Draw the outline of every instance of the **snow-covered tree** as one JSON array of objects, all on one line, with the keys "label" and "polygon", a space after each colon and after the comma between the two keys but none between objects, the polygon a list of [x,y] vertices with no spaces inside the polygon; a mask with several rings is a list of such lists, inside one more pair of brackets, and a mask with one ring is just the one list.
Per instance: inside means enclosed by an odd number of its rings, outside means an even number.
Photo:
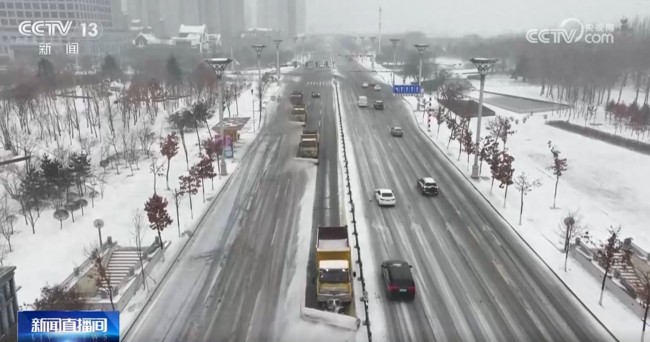
[{"label": "snow-covered tree", "polygon": [[165,137],[160,143],[160,151],[163,156],[167,159],[166,180],[167,189],[170,190],[169,183],[169,176],[170,162],[173,157],[177,155],[178,151],[178,143],[179,145],[178,137],[174,131]]},{"label": "snow-covered tree", "polygon": [[501,153],[500,158],[498,162],[498,174],[497,179],[500,181],[499,188],[505,188],[504,201],[504,207],[505,209],[507,196],[509,186],[513,184],[514,169],[513,164],[514,158],[505,151]]},{"label": "snow-covered tree", "polygon": [[585,229],[580,216],[577,211],[570,211],[567,215],[561,222],[559,226],[560,228],[560,235],[563,236],[565,259],[564,268],[566,273],[567,269],[568,256],[570,251],[570,247],[571,241],[580,235]]},{"label": "snow-covered tree", "polygon": [[158,235],[161,250],[165,249],[164,248],[163,239],[162,241],[161,233],[166,227],[173,223],[173,221],[170,217],[167,211],[168,201],[157,194],[153,194],[151,198],[145,203],[144,209],[147,214],[148,219],[150,228],[156,231]]},{"label": "snow-covered tree", "polygon": [[524,197],[534,189],[540,187],[542,184],[540,179],[530,179],[528,175],[522,172],[515,178],[514,183],[516,188],[520,193],[520,206],[519,225],[523,224],[522,223],[522,219],[524,204]]},{"label": "snow-covered tree", "polygon": [[602,305],[602,301],[605,288],[605,284],[610,270],[616,261],[616,256],[621,253],[621,261],[626,265],[630,265],[632,252],[629,246],[625,246],[618,238],[621,229],[620,225],[616,228],[610,226],[609,232],[611,234],[607,241],[598,252],[598,260],[600,265],[605,271],[603,276],[599,301],[599,305]]},{"label": "snow-covered tree", "polygon": [[553,157],[553,164],[547,168],[553,171],[553,173],[556,177],[554,192],[553,204],[552,208],[556,208],[556,199],[558,186],[560,178],[568,168],[567,159],[565,158],[560,158],[560,152],[549,140],[548,145]]}]

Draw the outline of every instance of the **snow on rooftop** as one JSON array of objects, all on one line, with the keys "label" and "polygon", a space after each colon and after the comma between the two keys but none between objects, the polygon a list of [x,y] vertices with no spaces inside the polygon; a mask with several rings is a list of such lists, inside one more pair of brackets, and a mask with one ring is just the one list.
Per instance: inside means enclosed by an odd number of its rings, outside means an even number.
[{"label": "snow on rooftop", "polygon": [[179,30],[179,34],[184,34],[182,33],[189,34],[202,34],[206,33],[206,25],[189,25],[181,24]]}]

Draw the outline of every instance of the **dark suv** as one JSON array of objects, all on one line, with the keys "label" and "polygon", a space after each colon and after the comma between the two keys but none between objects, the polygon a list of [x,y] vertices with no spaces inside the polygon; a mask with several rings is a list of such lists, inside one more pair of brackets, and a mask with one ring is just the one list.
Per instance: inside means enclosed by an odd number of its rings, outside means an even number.
[{"label": "dark suv", "polygon": [[438,186],[434,179],[430,177],[424,177],[417,180],[417,186],[421,193],[427,195],[438,195],[439,191]]},{"label": "dark suv", "polygon": [[384,110],[384,105],[383,101],[379,100],[378,100],[374,102],[374,109],[379,110]]},{"label": "dark suv", "polygon": [[409,301],[413,301],[415,298],[415,285],[412,273],[411,272],[411,266],[407,262],[399,260],[389,260],[383,262],[381,266],[382,272],[382,276],[387,297],[390,300],[397,300],[401,299]]}]

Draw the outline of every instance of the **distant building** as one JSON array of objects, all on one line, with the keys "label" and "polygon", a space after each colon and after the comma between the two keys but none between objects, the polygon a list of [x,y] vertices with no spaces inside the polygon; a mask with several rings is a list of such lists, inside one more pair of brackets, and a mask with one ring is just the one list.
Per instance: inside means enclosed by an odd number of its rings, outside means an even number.
[{"label": "distant building", "polygon": [[175,45],[182,46],[186,46],[198,48],[202,54],[204,49],[207,49],[209,44],[208,37],[208,33],[206,25],[185,25],[181,24],[179,30],[178,35],[172,38]]},{"label": "distant building", "polygon": [[17,329],[17,315],[18,307],[16,293],[15,283],[14,279],[15,267],[0,267],[0,342],[16,341]]},{"label": "distant building", "polygon": [[306,0],[257,0],[257,26],[262,27],[268,27],[277,31],[280,37],[289,38],[304,33],[306,20]]},{"label": "distant building", "polygon": [[249,29],[241,33],[240,36],[241,39],[254,40],[267,40],[276,38],[279,34],[279,31],[271,28],[249,28]]},{"label": "distant building", "polygon": [[153,33],[146,33],[140,32],[134,39],[133,43],[136,47],[141,48],[154,45],[174,45],[173,39],[165,39],[156,37]]}]

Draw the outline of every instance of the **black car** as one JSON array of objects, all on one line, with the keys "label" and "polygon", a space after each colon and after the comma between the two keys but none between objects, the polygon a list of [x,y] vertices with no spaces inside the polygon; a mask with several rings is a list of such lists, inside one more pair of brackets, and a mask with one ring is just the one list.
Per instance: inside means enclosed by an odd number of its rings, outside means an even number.
[{"label": "black car", "polygon": [[374,102],[374,109],[378,110],[382,110],[384,109],[384,105],[383,101],[379,100],[378,100]]},{"label": "black car", "polygon": [[382,276],[387,297],[390,300],[397,300],[401,299],[409,301],[414,301],[416,292],[415,283],[411,271],[411,267],[407,262],[399,260],[389,260],[383,262],[381,266],[382,272]]},{"label": "black car", "polygon": [[433,178],[429,177],[425,177],[417,180],[417,186],[421,193],[427,195],[438,195],[439,190],[437,184]]},{"label": "black car", "polygon": [[321,97],[320,93],[316,92],[312,92],[312,98],[319,98]]}]

